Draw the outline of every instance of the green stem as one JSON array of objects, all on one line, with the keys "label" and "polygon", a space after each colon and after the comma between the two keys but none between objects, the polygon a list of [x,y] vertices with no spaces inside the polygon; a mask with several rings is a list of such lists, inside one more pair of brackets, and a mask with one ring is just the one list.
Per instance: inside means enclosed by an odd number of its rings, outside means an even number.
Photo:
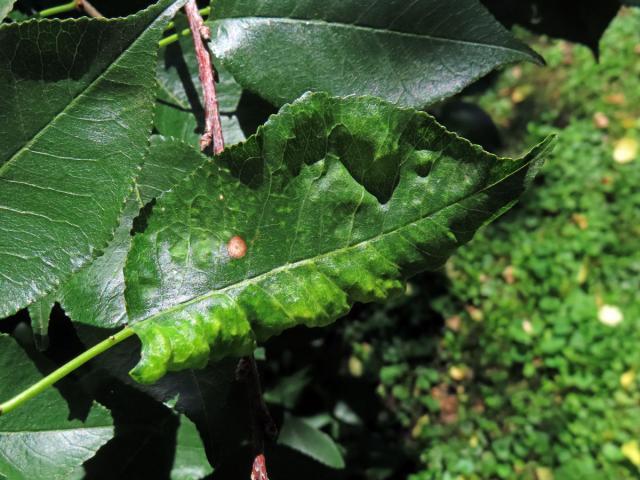
[{"label": "green stem", "polygon": [[[199,13],[204,17],[209,15],[211,10],[211,7],[206,7],[199,10]],[[169,22],[165,28],[165,31],[174,28],[174,22],[172,21],[170,22]]]},{"label": "green stem", "polygon": [[38,15],[40,17],[46,17],[53,16],[72,11],[76,9],[76,1],[72,1],[68,3],[63,5],[61,5],[40,11]]},{"label": "green stem", "polygon": [[126,327],[109,337],[73,359],[14,397],[0,405],[0,415],[6,414],[37,395],[93,358],[133,335],[134,331],[130,327]]},{"label": "green stem", "polygon": [[[75,10],[78,6],[75,0],[68,3],[47,9],[45,9],[38,13],[38,17],[49,17]],[[159,40],[159,47],[162,48],[172,43],[176,42],[179,38],[179,34],[173,34]],[[209,6],[199,10],[199,11],[202,16],[208,16],[212,10]],[[174,22],[172,21],[166,26],[165,31],[174,28]],[[180,34],[184,36],[190,35],[190,29],[184,29]]]},{"label": "green stem", "polygon": [[[159,41],[159,47],[161,48],[173,43],[179,39],[179,35],[176,33],[163,38]],[[184,29],[180,34],[180,35],[185,36],[189,36],[190,34],[190,29]]]}]

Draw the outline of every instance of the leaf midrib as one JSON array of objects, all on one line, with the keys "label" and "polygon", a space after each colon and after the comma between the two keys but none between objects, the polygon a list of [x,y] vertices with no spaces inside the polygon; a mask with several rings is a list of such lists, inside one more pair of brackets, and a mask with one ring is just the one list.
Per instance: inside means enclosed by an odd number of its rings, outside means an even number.
[{"label": "leaf midrib", "polygon": [[313,19],[263,16],[239,16],[235,17],[221,18],[213,20],[213,23],[231,20],[248,20],[255,19],[285,23],[304,23],[330,27],[360,30],[375,34],[388,34],[401,36],[423,40],[429,40],[437,42],[460,44],[477,47],[484,47],[497,50],[502,50],[521,55],[535,58],[533,54],[519,49],[506,47],[489,43],[474,42],[426,34],[420,34],[405,32],[399,30],[384,28],[377,28],[368,26],[337,22]]},{"label": "leaf midrib", "polygon": [[[116,68],[119,61],[125,54],[129,53],[130,49],[139,41],[142,36],[164,12],[167,9],[163,9],[151,20],[138,36],[136,36],[130,44],[103,70],[84,88],[68,103],[47,123],[28,141],[13,154],[5,163],[0,166],[0,177],[4,174],[6,169],[26,151],[30,151],[30,147],[56,123],[60,117],[64,114],[78,102],[85,97],[86,93],[95,85],[103,79],[111,70]],[[108,23],[122,23],[127,19],[115,19],[111,20],[97,19],[87,19],[87,24],[93,21]],[[142,16],[147,12],[144,10],[131,17],[130,21],[137,16]]]},{"label": "leaf midrib", "polygon": [[[325,252],[321,254],[296,261],[292,263],[288,263],[245,279],[217,290],[212,290],[204,294],[196,296],[190,299],[158,312],[140,320],[132,322],[132,325],[153,320],[159,317],[182,309],[190,305],[195,304],[217,295],[223,294],[228,291],[240,288],[245,285],[257,282],[261,279],[280,272],[300,267],[336,253],[358,248],[364,245],[382,238],[386,236],[394,234],[414,223],[426,220],[430,220],[434,215],[485,191],[504,181],[526,168],[537,158],[541,155],[541,151],[536,151],[536,155],[529,154],[531,157],[519,167],[507,175],[488,185],[480,189],[470,193],[445,205],[439,209],[428,213],[405,224],[348,246]],[[517,160],[513,160],[500,158],[500,161],[520,161],[523,159]]]}]

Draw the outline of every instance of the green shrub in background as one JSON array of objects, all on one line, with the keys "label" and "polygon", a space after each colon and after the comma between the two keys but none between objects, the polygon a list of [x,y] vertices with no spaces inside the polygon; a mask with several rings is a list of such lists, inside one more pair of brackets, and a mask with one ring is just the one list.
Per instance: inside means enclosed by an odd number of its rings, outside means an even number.
[{"label": "green shrub in background", "polygon": [[[551,66],[543,71],[525,66],[506,71],[494,89],[477,100],[495,117],[512,140],[507,147],[519,148],[518,142],[532,142],[554,131],[561,136],[553,157],[545,165],[538,185],[506,216],[477,235],[475,242],[464,248],[447,264],[448,289],[434,298],[438,288],[416,281],[405,302],[375,311],[361,321],[345,326],[345,337],[353,343],[352,374],[379,375],[379,395],[407,433],[407,447],[418,454],[424,470],[410,477],[414,480],[519,478],[545,480],[640,478],[640,151],[640,12],[622,11],[601,42],[601,63],[596,63],[588,49],[550,40],[538,47]],[[431,317],[433,308],[446,319],[442,335],[410,333]]]}]

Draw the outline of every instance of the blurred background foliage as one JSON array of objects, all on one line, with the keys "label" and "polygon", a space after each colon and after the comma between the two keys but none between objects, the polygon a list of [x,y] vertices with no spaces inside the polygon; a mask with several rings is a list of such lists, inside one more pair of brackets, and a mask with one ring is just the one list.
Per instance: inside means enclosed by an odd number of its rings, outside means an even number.
[{"label": "blurred background foliage", "polygon": [[559,143],[533,188],[511,212],[482,231],[447,264],[443,272],[413,279],[404,296],[385,306],[358,307],[333,330],[295,330],[267,343],[265,368],[269,402],[290,418],[330,435],[322,440],[289,442],[323,462],[337,467],[340,462],[323,451],[331,444],[345,457],[348,470],[330,474],[332,478],[488,479],[509,478],[548,480],[640,478],[640,10],[623,9],[601,39],[599,63],[587,47],[516,31],[547,59],[548,68],[519,64],[487,80],[433,111],[446,125],[501,153],[517,153],[550,133],[559,133]]}]

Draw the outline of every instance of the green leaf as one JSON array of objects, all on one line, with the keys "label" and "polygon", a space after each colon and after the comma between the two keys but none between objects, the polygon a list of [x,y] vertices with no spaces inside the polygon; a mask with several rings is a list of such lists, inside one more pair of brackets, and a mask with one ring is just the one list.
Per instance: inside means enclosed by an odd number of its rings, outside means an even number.
[{"label": "green leaf", "polygon": [[48,295],[38,300],[29,306],[28,310],[31,321],[31,325],[35,342],[39,350],[45,350],[48,346],[48,330],[51,311],[55,303],[55,299],[52,295]]},{"label": "green leaf", "polygon": [[[199,147],[199,142],[203,131],[204,117],[202,94],[199,78],[197,61],[192,36],[180,36],[180,43],[174,43],[161,50],[157,68],[157,77],[159,85],[158,97],[155,110],[155,127],[159,133],[181,139],[191,145]],[[215,85],[220,111],[225,145],[232,145],[245,139],[237,118],[233,115],[238,107],[242,90],[240,86],[227,71],[216,65],[219,82]],[[187,27],[185,15],[177,15],[175,20],[176,30],[180,31]]]},{"label": "green leaf", "polygon": [[311,379],[308,368],[304,368],[291,375],[282,377],[278,381],[274,387],[264,393],[264,400],[270,403],[280,405],[288,409],[293,409],[296,405],[298,400],[304,389],[309,383]]},{"label": "green leaf", "polygon": [[352,94],[377,96],[398,104],[420,108],[457,93],[467,85],[501,65],[521,61],[542,62],[541,58],[502,27],[477,0],[417,0],[410,2],[399,0],[363,2],[356,0],[330,0],[323,2],[308,0],[212,0],[212,30],[211,49],[243,87],[259,94],[277,106],[292,101],[307,91],[325,91],[338,96]]},{"label": "green leaf", "polygon": [[121,19],[36,20],[0,25],[0,86],[4,92],[0,101],[0,318],[13,313],[47,293],[98,253],[112,237],[134,177],[145,153],[151,126],[155,85],[154,72],[158,39],[165,24],[185,0],[161,0],[158,4],[136,15]]},{"label": "green leaf", "polygon": [[173,467],[170,474],[171,480],[196,480],[205,477],[213,472],[206,455],[205,449],[196,426],[184,415],[180,415],[180,426],[177,433],[176,448]]},{"label": "green leaf", "polygon": [[205,159],[191,147],[175,139],[169,139],[159,136],[152,136],[150,148],[141,172],[135,183],[133,192],[125,208],[120,224],[116,230],[114,238],[101,256],[72,276],[53,296],[61,305],[73,321],[103,328],[113,328],[126,324],[128,320],[124,300],[124,281],[123,268],[131,244],[133,223],[141,208],[153,199],[159,196],[200,165]]},{"label": "green leaf", "polygon": [[[70,419],[70,413],[66,401],[56,389],[48,389],[19,409],[4,416],[0,416],[0,474],[11,480],[46,480],[67,479],[69,473],[88,459],[113,436],[114,431],[112,419],[108,411],[97,404],[93,404],[84,420]],[[10,336],[0,334],[0,398],[9,398],[42,378],[32,361]]]},{"label": "green leaf", "polygon": [[315,428],[308,424],[303,420],[294,416],[286,415],[278,439],[278,443],[284,445],[288,446],[334,469],[341,469],[345,467],[344,460],[340,451],[332,438],[325,433]]},{"label": "green leaf", "polygon": [[[295,325],[324,326],[347,313],[354,302],[382,301],[394,293],[403,291],[403,279],[420,271],[439,268],[458,246],[470,240],[475,230],[509,208],[529,184],[551,144],[548,139],[519,161],[495,157],[444,129],[431,116],[368,97],[332,98],[324,94],[312,94],[284,108],[246,142],[225,150],[214,162],[208,162],[160,199],[143,235],[135,235],[125,268],[127,309],[133,328],[142,341],[142,361],[131,373],[138,382],[153,382],[170,370],[204,367],[209,358],[250,354],[256,343]],[[246,255],[239,247],[245,241]]]},{"label": "green leaf", "polygon": [[0,0],[0,22],[2,22],[12,9],[15,2],[15,0]]}]

